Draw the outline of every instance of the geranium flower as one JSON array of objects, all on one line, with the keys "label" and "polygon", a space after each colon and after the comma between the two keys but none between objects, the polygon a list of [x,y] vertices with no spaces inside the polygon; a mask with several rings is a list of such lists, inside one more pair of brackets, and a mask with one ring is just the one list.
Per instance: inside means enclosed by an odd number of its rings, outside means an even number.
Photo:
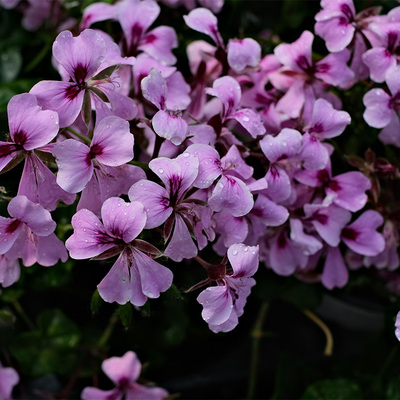
[{"label": "geranium flower", "polygon": [[162,388],[154,387],[147,387],[137,383],[141,369],[141,364],[134,352],[129,351],[121,357],[112,357],[103,361],[102,365],[102,369],[107,376],[117,385],[114,389],[106,391],[93,387],[86,387],[80,396],[84,400],[120,400],[125,394],[125,398],[131,400],[160,400],[168,397],[168,392]]},{"label": "geranium flower", "polygon": [[77,259],[86,259],[102,255],[102,258],[108,258],[119,253],[119,257],[109,272],[98,285],[99,294],[105,301],[123,304],[128,302],[141,307],[150,298],[156,298],[172,285],[172,271],[159,264],[139,249],[143,248],[158,253],[157,249],[146,242],[135,240],[145,226],[147,217],[142,203],[136,201],[128,203],[118,197],[112,197],[104,202],[101,211],[102,223],[94,213],[86,209],[79,210],[72,218],[72,225],[74,229],[73,235],[67,239],[66,246],[72,258]]}]

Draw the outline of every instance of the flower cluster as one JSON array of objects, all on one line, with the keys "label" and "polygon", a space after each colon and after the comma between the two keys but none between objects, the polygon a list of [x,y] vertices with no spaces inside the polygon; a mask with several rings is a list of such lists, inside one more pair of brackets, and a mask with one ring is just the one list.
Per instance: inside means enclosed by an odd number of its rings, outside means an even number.
[{"label": "flower cluster", "polygon": [[[219,31],[217,16],[223,1],[163,1],[167,7],[186,6],[189,11],[184,17],[186,27],[201,33],[206,40],[193,41],[186,49],[192,77],[184,77],[176,65],[177,34],[172,27],[155,25],[161,9],[156,0],[120,0],[113,4],[94,2],[84,10],[80,23],[75,21],[74,30],[62,30],[53,42],[52,55],[61,80],[44,80],[35,84],[29,92],[14,96],[8,104],[9,136],[0,143],[0,171],[7,172],[24,161],[17,193],[8,203],[9,217],[0,217],[0,282],[4,288],[19,280],[19,262],[28,267],[36,263],[47,267],[68,259],[114,259],[114,264],[101,282],[94,282],[103,301],[140,306],[171,288],[176,263],[194,259],[206,270],[207,278],[190,289],[205,288],[196,299],[203,306],[202,317],[213,332],[226,332],[235,329],[253,285],[260,262],[280,276],[294,275],[304,281],[320,282],[328,290],[345,286],[349,279],[349,269],[372,265],[393,270],[399,267],[397,223],[388,210],[378,206],[380,189],[377,177],[396,170],[386,159],[368,166],[354,157],[356,169],[337,170],[335,139],[345,134],[352,117],[342,106],[340,94],[369,79],[363,100],[365,123],[381,130],[379,137],[384,144],[400,147],[400,76],[398,52],[400,44],[400,6],[383,16],[374,8],[357,13],[352,0],[321,1],[321,9],[316,16],[315,34],[324,39],[329,54],[316,58],[313,52],[314,33],[305,30],[295,42],[277,44],[272,54],[263,54],[260,44],[252,38],[224,38]],[[135,383],[141,367],[134,353],[128,351],[123,358],[104,360],[103,370],[118,386],[106,394],[94,388],[86,388],[82,398],[120,398],[125,391],[128,398],[160,398],[167,395],[160,389],[145,389]],[[72,230],[64,244],[55,234],[57,223],[51,215],[62,202],[73,210]],[[23,23],[34,30],[49,16],[48,12],[33,20],[35,2],[29,2]],[[99,29],[104,21],[113,21],[118,32],[114,37]],[[213,265],[203,259],[212,250],[222,261]],[[19,2],[2,0],[3,7],[13,7]]]}]

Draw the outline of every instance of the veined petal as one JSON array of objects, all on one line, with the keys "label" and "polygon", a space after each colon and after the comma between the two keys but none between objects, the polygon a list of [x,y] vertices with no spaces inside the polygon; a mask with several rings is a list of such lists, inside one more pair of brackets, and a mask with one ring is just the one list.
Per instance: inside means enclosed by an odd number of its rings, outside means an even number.
[{"label": "veined petal", "polygon": [[187,152],[185,152],[174,159],[170,159],[165,157],[161,157],[151,160],[149,164],[149,168],[160,177],[164,184],[166,189],[169,194],[169,199],[173,205],[180,201],[185,192],[192,186],[198,174],[199,160],[194,156]]},{"label": "veined petal", "polygon": [[248,108],[244,108],[234,113],[233,118],[243,126],[250,134],[254,138],[265,134],[266,130],[259,114],[255,113],[252,109]]},{"label": "veined petal", "polygon": [[131,201],[138,201],[145,205],[145,209],[147,217],[147,221],[145,227],[147,229],[152,229],[159,226],[166,221],[173,211],[173,209],[169,203],[169,194],[165,189],[154,182],[146,180],[140,180],[129,189],[128,196]]},{"label": "veined petal", "polygon": [[210,187],[213,184],[214,180],[220,176],[222,172],[220,157],[218,153],[214,147],[204,144],[193,144],[184,151],[195,156],[199,159],[199,171],[196,179],[194,183],[194,186],[202,189]]},{"label": "veined petal", "polygon": [[24,225],[17,220],[18,219],[12,218],[6,218],[0,216],[0,238],[1,236],[0,245],[0,255],[4,254],[10,250],[16,241]]},{"label": "veined petal", "polygon": [[117,19],[117,13],[116,6],[114,5],[103,3],[94,3],[85,8],[83,13],[82,20],[80,26],[81,31],[88,28],[93,24],[97,22],[102,21],[109,19]]},{"label": "veined petal", "polygon": [[253,39],[249,38],[239,40],[235,39],[230,39],[227,46],[227,59],[230,67],[237,72],[244,70],[247,66],[256,67],[261,59],[261,48],[260,44]]},{"label": "veined petal", "polygon": [[349,273],[342,256],[340,251],[338,247],[328,247],[327,254],[325,262],[323,271],[321,277],[321,282],[327,289],[331,290],[335,288],[335,287],[340,288],[346,285],[349,277]]},{"label": "veined petal", "polygon": [[184,259],[190,259],[196,256],[198,252],[198,250],[188,229],[185,223],[180,215],[176,213],[175,218],[175,224],[171,239],[167,247],[164,252],[165,255],[170,258],[174,261],[179,262]]},{"label": "veined petal", "polygon": [[90,152],[95,159],[101,163],[110,166],[116,166],[124,164],[132,160],[133,156],[134,137],[130,131],[129,123],[122,118],[109,116],[103,119],[100,122],[96,127],[93,134],[93,139],[90,146]]},{"label": "veined petal", "polygon": [[105,229],[108,235],[122,240],[126,243],[130,242],[138,236],[143,229],[146,223],[146,215],[143,204],[137,201],[129,203],[118,197],[111,197],[104,202],[101,211],[102,218]]},{"label": "veined petal", "polygon": [[202,317],[208,324],[213,325],[219,325],[227,321],[231,314],[233,310],[233,302],[232,297],[229,293],[229,289],[227,285],[220,286],[215,286],[209,287],[200,293],[198,297],[197,296],[197,301],[203,306]]},{"label": "veined petal", "polygon": [[71,193],[77,193],[82,191],[91,178],[93,173],[93,166],[90,154],[90,149],[83,143],[73,139],[68,139],[54,146],[53,155],[55,156],[58,167],[57,182],[60,187]]},{"label": "veined petal", "polygon": [[[4,287],[8,287],[19,280],[20,276],[20,267],[18,259],[13,260],[9,260],[6,255],[0,255],[0,284]],[[1,222],[0,225],[1,227]]]},{"label": "veined petal", "polygon": [[263,152],[270,162],[274,163],[283,159],[287,159],[295,156],[299,154],[301,149],[302,143],[302,135],[297,130],[286,128],[284,128],[277,136],[267,135],[260,141],[260,145]]},{"label": "veined petal", "polygon": [[363,116],[368,125],[377,128],[382,128],[388,125],[394,115],[397,119],[395,113],[390,104],[391,98],[384,90],[380,88],[376,88],[371,90],[365,94],[363,98],[363,102],[366,107],[366,109]]},{"label": "veined petal", "polygon": [[135,382],[138,378],[140,374],[142,366],[136,354],[132,351],[128,351],[121,357],[112,357],[103,361],[102,365],[102,369],[107,376],[117,385],[123,382]]},{"label": "veined petal", "polygon": [[30,93],[36,96],[40,105],[47,110],[52,110],[57,112],[59,117],[59,122],[60,128],[70,126],[77,118],[82,108],[85,90],[82,90],[78,85],[73,82],[49,81],[41,81],[32,87]]},{"label": "veined petal", "polygon": [[177,36],[175,31],[172,27],[166,26],[159,26],[152,30],[147,33],[138,47],[138,49],[143,51],[155,59],[158,60],[167,65],[172,65],[176,63],[176,57],[172,54],[172,49],[177,47],[178,43]]},{"label": "veined petal", "polygon": [[127,0],[119,3],[117,8],[118,14],[118,19],[124,32],[125,37],[129,48],[132,46],[136,45],[140,42],[144,35],[144,34],[157,18],[160,12],[160,6],[155,1],[151,0],[139,1],[141,0]]},{"label": "veined petal", "polygon": [[218,21],[216,16],[208,9],[199,7],[189,12],[188,16],[183,16],[186,24],[192,29],[205,34],[211,37],[215,42],[219,46],[223,46],[223,42],[221,37],[218,31]]},{"label": "veined petal", "polygon": [[31,150],[46,145],[57,135],[59,128],[59,120],[56,112],[49,110],[43,110],[38,104],[37,98],[32,94],[25,93],[14,96],[9,102],[7,108],[11,138],[15,144],[21,145],[26,150]]},{"label": "veined petal", "polygon": [[53,233],[44,237],[38,236],[37,241],[37,247],[36,251],[37,263],[43,266],[51,266],[56,264],[60,259],[62,262],[66,262],[68,258],[68,254],[65,247],[63,242]]},{"label": "veined petal", "polygon": [[164,111],[160,110],[153,116],[152,123],[154,130],[159,136],[168,140],[175,145],[179,145],[186,139],[188,132],[188,126],[185,120],[182,119],[182,118],[171,115]]},{"label": "veined petal", "polygon": [[158,298],[161,292],[166,291],[171,286],[173,278],[172,272],[164,266],[158,263],[148,256],[140,251],[133,248],[132,251],[133,263],[140,276],[141,289],[144,295],[150,298]]},{"label": "veined petal", "polygon": [[225,119],[232,115],[235,111],[238,106],[239,102],[241,98],[241,89],[239,83],[232,77],[228,76],[224,76],[215,80],[213,83],[213,87],[206,89],[206,92],[211,95],[219,98],[222,102],[224,106],[224,119]]},{"label": "veined petal", "polygon": [[119,304],[125,304],[130,301],[133,305],[141,306],[146,302],[147,298],[141,291],[140,284],[140,277],[135,269],[131,265],[131,259],[130,252],[124,251],[120,255],[108,273],[97,286],[99,293],[103,300],[110,303],[115,302]]},{"label": "veined petal", "polygon": [[107,233],[103,225],[93,212],[86,209],[81,209],[72,218],[72,225],[74,229],[74,233],[68,238],[65,244],[72,258],[77,259],[85,259],[97,256],[107,250],[115,246],[114,238],[111,238]]},{"label": "veined petal", "polygon": [[95,74],[104,60],[106,52],[106,45],[102,37],[95,31],[90,29],[86,29],[78,36],[74,38],[70,31],[62,31],[57,37],[53,45],[53,56],[65,69],[76,83],[81,84],[86,81]]},{"label": "veined petal", "polygon": [[222,176],[216,185],[208,202],[209,206],[213,211],[218,212],[223,209],[231,213],[232,215],[237,217],[246,215],[250,212],[254,204],[253,196],[245,183],[234,176]]},{"label": "veined petal", "polygon": [[56,229],[56,223],[52,219],[50,212],[46,210],[39,204],[31,202],[26,196],[18,195],[12,199],[8,205],[8,211],[11,216],[26,224],[31,229],[33,233],[39,236],[48,236]]},{"label": "veined petal", "polygon": [[232,267],[234,272],[231,278],[239,278],[250,277],[254,275],[258,268],[259,262],[259,246],[248,246],[242,243],[238,243],[230,246],[227,252],[228,258]]},{"label": "veined petal", "polygon": [[160,71],[152,67],[148,76],[142,79],[141,84],[142,93],[145,98],[153,104],[160,110],[164,110],[167,96],[167,85],[165,80]]},{"label": "veined petal", "polygon": [[24,195],[32,202],[41,204],[46,209],[51,211],[55,210],[59,201],[62,201],[66,204],[71,204],[74,202],[76,195],[65,191],[56,183],[56,177],[44,163],[33,153],[30,153],[26,159],[18,190],[18,195]]}]

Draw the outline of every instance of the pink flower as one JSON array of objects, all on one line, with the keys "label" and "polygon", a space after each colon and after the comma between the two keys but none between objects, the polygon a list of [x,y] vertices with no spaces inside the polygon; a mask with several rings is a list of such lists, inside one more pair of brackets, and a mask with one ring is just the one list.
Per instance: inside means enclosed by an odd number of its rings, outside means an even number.
[{"label": "pink flower", "polygon": [[103,361],[102,365],[102,369],[107,376],[117,385],[114,389],[106,391],[93,387],[86,387],[80,396],[84,400],[120,400],[124,395],[126,399],[133,400],[160,400],[168,397],[168,392],[162,388],[154,387],[149,387],[138,384],[136,381],[139,377],[141,369],[141,364],[134,352],[129,351],[121,357],[112,357]]},{"label": "pink flower", "polygon": [[18,374],[14,368],[8,367],[2,367],[0,362],[0,400],[11,400],[12,398],[11,394],[14,386],[19,382],[19,378]]},{"label": "pink flower", "polygon": [[258,269],[259,259],[259,250],[258,246],[247,246],[243,244],[234,244],[229,247],[227,254],[233,271],[227,273],[215,280],[216,286],[209,287],[199,294],[197,301],[203,306],[202,317],[208,324],[210,329],[215,333],[222,332],[228,332],[235,328],[238,323],[238,319],[243,313],[246,300],[251,291],[251,287],[255,285],[255,281],[252,277]]},{"label": "pink flower", "polygon": [[128,203],[118,197],[112,197],[104,202],[101,211],[102,223],[94,213],[86,209],[79,210],[72,218],[72,225],[74,229],[73,235],[67,239],[66,246],[72,258],[77,259],[85,259],[100,256],[104,259],[119,253],[119,257],[109,272],[98,285],[100,296],[107,302],[116,302],[120,304],[124,304],[130,301],[134,305],[141,306],[146,302],[148,297],[153,298],[159,297],[160,293],[168,289],[172,283],[172,271],[159,264],[139,249],[144,248],[148,252],[159,253],[156,248],[146,242],[135,240],[145,226],[147,217],[142,203],[136,201]]}]

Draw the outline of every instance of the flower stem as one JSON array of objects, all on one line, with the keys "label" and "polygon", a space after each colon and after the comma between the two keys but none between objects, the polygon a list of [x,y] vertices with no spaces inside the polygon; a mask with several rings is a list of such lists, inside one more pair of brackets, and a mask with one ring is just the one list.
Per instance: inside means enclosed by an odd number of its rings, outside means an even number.
[{"label": "flower stem", "polygon": [[70,127],[66,127],[65,130],[66,130],[83,141],[90,145],[91,143],[91,139],[79,133]]},{"label": "flower stem", "polygon": [[26,324],[31,330],[35,330],[35,326],[28,316],[25,312],[18,300],[13,300],[12,303],[14,307]]},{"label": "flower stem", "polygon": [[327,325],[311,311],[303,308],[302,312],[317,325],[321,328],[324,333],[326,337],[326,345],[324,351],[324,355],[327,356],[331,356],[333,351],[333,337],[331,332]]},{"label": "flower stem", "polygon": [[97,343],[98,348],[102,348],[105,346],[109,339],[112,333],[119,318],[118,315],[118,311],[115,311],[110,318],[106,328]]},{"label": "flower stem", "polygon": [[251,355],[249,376],[247,394],[245,399],[250,399],[254,398],[256,388],[257,378],[257,371],[259,358],[260,340],[264,335],[262,329],[267,312],[269,307],[269,303],[263,302],[261,306],[256,320],[253,328],[251,332],[252,343],[251,350]]}]

